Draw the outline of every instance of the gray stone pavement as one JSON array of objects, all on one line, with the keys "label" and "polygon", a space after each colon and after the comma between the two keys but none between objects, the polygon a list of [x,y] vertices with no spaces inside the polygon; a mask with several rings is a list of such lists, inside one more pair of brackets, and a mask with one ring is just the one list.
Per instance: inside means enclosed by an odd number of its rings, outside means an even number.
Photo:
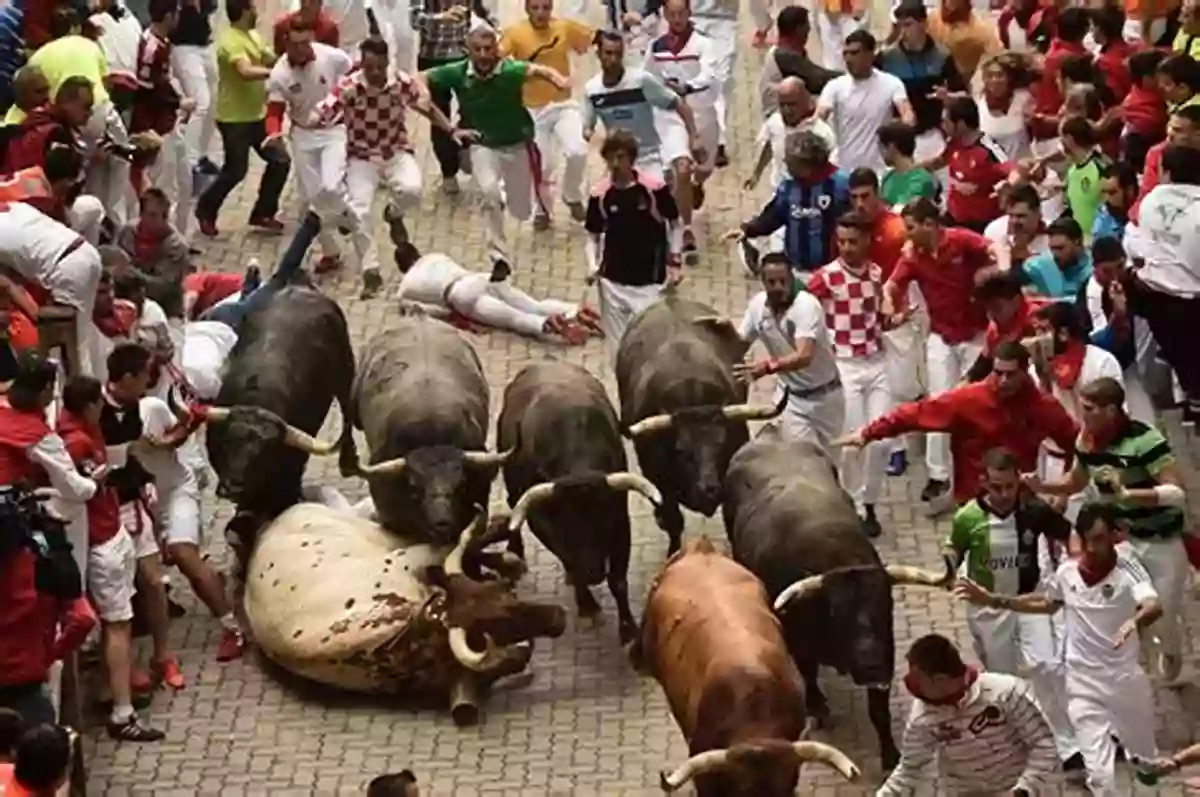
[{"label": "gray stone pavement", "polygon": [[[168,734],[160,745],[116,744],[97,725],[88,734],[92,795],[327,795],[360,793],[372,776],[406,767],[415,770],[429,795],[652,795],[658,792],[658,772],[686,758],[686,747],[656,683],[632,672],[618,643],[610,596],[597,589],[609,622],[594,631],[569,630],[561,639],[537,645],[532,686],[494,694],[479,727],[457,730],[445,711],[416,709],[375,698],[332,696],[278,677],[254,655],[223,666],[213,660],[219,629],[176,575],[189,614],[173,624],[172,637],[189,683],[182,693],[158,693],[148,716]],[[762,54],[746,45],[740,49],[730,151],[734,165],[715,176],[702,223],[704,264],[687,272],[684,292],[731,314],[740,314],[756,285],[743,276],[719,234],[755,210],[766,191],[743,192],[759,118],[755,87]],[[515,231],[516,284],[534,294],[577,299],[585,270],[582,231],[561,213],[551,232]],[[483,228],[468,191],[455,202],[435,191],[437,168],[427,145],[424,122],[416,122],[428,185],[423,205],[409,225],[422,252],[443,251],[468,265],[483,262]],[[806,771],[800,793],[823,796],[870,794],[879,781],[878,755],[863,696],[842,678],[822,673],[836,723],[824,737],[845,749],[866,771],[862,784],[846,784],[826,771]],[[877,544],[885,561],[935,566],[948,522],[927,520],[916,498],[925,476],[917,467],[906,478],[889,480],[880,515],[886,531]],[[601,341],[579,348],[561,348],[494,331],[468,337],[485,363],[497,411],[504,385],[526,364],[550,356],[580,363],[613,386]],[[201,244],[208,267],[237,271],[252,256],[271,269],[285,240],[248,233],[243,226],[252,198],[253,174],[222,212],[220,238]],[[944,594],[902,587],[896,591],[896,666],[903,672],[903,652],[916,636],[932,631],[949,634],[970,650],[961,609]],[[355,265],[325,285],[348,312],[356,347],[384,329],[397,308],[390,294],[398,278],[391,272],[388,293],[367,302],[358,300]],[[630,583],[635,612],[640,612],[646,588],[665,559],[666,541],[640,500],[632,500],[635,530]],[[1198,693],[1191,687],[1180,692],[1159,690],[1160,744],[1170,749],[1193,741]],[[520,587],[524,593],[574,608],[559,567],[536,541],[529,540],[530,572]],[[228,555],[220,534],[231,507],[209,495],[208,549],[214,562],[224,564]],[[306,478],[339,488],[354,500],[366,493],[362,482],[341,480],[333,463],[315,460]],[[687,515],[687,532],[724,540],[720,522]],[[1200,449],[1172,420],[1173,441],[1190,468]],[[898,684],[892,698],[897,734],[907,713],[910,698]],[[1126,793],[1182,795],[1179,779],[1156,790],[1128,785]],[[299,214],[290,186],[284,216],[294,220]],[[502,4],[503,20],[514,19],[518,5]],[[502,485],[493,489],[493,507],[502,506]],[[1200,612],[1188,611],[1192,629],[1200,626]],[[1190,654],[1187,672],[1195,672],[1195,655]],[[1054,793],[1081,793],[1062,785]],[[389,253],[384,230],[377,236]]]}]

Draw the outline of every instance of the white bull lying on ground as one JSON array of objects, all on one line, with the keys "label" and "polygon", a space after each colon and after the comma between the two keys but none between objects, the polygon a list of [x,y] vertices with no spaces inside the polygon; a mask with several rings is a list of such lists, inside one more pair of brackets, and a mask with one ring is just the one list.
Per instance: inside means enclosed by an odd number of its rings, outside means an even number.
[{"label": "white bull lying on ground", "polygon": [[413,695],[450,694],[452,715],[459,725],[476,722],[480,692],[496,679],[523,671],[531,658],[528,641],[539,636],[558,637],[565,630],[565,612],[560,606],[520,601],[508,581],[476,582],[463,574],[462,560],[484,516],[462,532],[457,548],[410,543],[372,521],[321,504],[297,504],[273,520],[261,533],[248,566],[244,602],[252,634],[266,656],[285,669],[316,682],[352,691]]}]

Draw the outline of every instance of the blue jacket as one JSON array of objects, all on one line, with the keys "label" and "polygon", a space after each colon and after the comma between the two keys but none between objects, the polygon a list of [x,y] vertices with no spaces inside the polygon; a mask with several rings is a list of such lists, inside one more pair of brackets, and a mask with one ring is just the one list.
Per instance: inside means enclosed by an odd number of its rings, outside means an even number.
[{"label": "blue jacket", "polygon": [[1100,207],[1094,220],[1091,235],[1093,242],[1103,237],[1110,237],[1115,238],[1119,241],[1123,240],[1124,232],[1127,221],[1116,219],[1105,204]]},{"label": "blue jacket", "polygon": [[849,209],[849,173],[830,166],[825,176],[813,182],[803,182],[790,177],[782,182],[773,196],[755,218],[743,225],[743,230],[747,237],[762,237],[772,234],[781,227],[785,229],[784,252],[793,268],[810,271],[825,265],[833,259],[837,219]]}]

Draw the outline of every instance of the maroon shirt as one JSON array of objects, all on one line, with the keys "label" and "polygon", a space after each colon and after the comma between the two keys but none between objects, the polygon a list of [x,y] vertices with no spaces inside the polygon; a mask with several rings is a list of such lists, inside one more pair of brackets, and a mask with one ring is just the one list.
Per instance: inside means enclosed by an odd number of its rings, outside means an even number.
[{"label": "maroon shirt", "polygon": [[138,87],[133,102],[130,133],[153,131],[161,135],[170,134],[176,125],[179,112],[180,98],[170,79],[170,58],[172,45],[165,39],[161,38],[148,27],[143,33],[138,49],[137,76]]}]

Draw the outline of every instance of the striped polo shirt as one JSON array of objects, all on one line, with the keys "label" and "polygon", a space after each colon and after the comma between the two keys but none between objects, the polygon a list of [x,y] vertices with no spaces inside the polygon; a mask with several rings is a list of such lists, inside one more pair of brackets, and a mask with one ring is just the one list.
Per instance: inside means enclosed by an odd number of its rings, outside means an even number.
[{"label": "striped polo shirt", "polygon": [[[1176,461],[1168,441],[1158,429],[1136,420],[1130,419],[1124,432],[1103,451],[1086,450],[1083,438],[1078,441],[1077,454],[1079,463],[1094,482],[1097,468],[1115,468],[1119,475],[1121,484],[1127,489],[1146,489],[1161,485],[1158,477],[1164,469]],[[1182,508],[1169,506],[1136,506],[1124,501],[1115,501],[1114,505],[1118,518],[1130,524],[1130,537],[1145,539],[1174,537],[1183,533],[1185,526],[1185,514]]]}]

